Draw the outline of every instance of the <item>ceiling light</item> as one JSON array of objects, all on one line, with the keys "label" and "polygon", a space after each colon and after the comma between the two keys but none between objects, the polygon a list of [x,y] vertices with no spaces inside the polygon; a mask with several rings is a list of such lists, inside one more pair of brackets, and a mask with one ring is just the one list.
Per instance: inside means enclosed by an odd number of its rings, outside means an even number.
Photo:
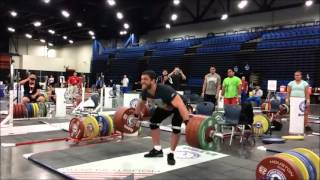
[{"label": "ceiling light", "polygon": [[123,27],[126,29],[129,29],[130,27],[128,23],[124,23]]},{"label": "ceiling light", "polygon": [[42,0],[44,3],[49,4],[50,2],[50,0]]},{"label": "ceiling light", "polygon": [[221,16],[221,20],[226,20],[228,18],[228,14],[224,14]]},{"label": "ceiling light", "polygon": [[62,10],[61,13],[64,17],[68,18],[70,15],[70,13],[68,11],[64,10]]},{"label": "ceiling light", "polygon": [[32,37],[32,35],[27,33],[25,35],[26,38],[31,39]]},{"label": "ceiling light", "polygon": [[51,34],[55,34],[55,31],[51,29],[50,29],[47,31]]},{"label": "ceiling light", "polygon": [[55,46],[51,43],[48,43],[48,45],[52,47],[53,46]]},{"label": "ceiling light", "polygon": [[84,26],[83,25],[81,22],[77,22],[77,26],[80,27]]},{"label": "ceiling light", "polygon": [[117,4],[116,3],[115,0],[107,0],[107,4],[108,2],[109,6],[113,6]]},{"label": "ceiling light", "polygon": [[247,6],[248,2],[247,0],[241,0],[238,4],[238,8],[241,9],[242,9]]},{"label": "ceiling light", "polygon": [[307,0],[306,2],[305,0],[305,5],[308,7],[312,5],[313,4],[313,0]]},{"label": "ceiling light", "polygon": [[173,0],[173,4],[177,6],[178,5],[180,4],[180,0]]},{"label": "ceiling light", "polygon": [[41,25],[42,23],[40,21],[36,21],[32,24],[36,27],[42,26]]},{"label": "ceiling light", "polygon": [[71,44],[73,44],[75,42],[72,40],[67,41]]},{"label": "ceiling light", "polygon": [[120,31],[120,35],[126,35],[127,33],[127,31],[125,29],[124,31]]},{"label": "ceiling light", "polygon": [[67,40],[68,37],[67,36],[63,36],[63,39],[66,40]]},{"label": "ceiling light", "polygon": [[94,40],[95,38],[95,36],[90,37]]},{"label": "ceiling light", "polygon": [[15,11],[10,11],[10,15],[13,17],[15,17],[19,14]]},{"label": "ceiling light", "polygon": [[9,30],[7,31],[14,32],[15,32],[15,29],[11,27],[6,28]]},{"label": "ceiling light", "polygon": [[172,14],[171,16],[171,20],[174,21],[176,21],[178,17],[178,15],[176,14]]},{"label": "ceiling light", "polygon": [[43,39],[40,39],[41,44],[42,43],[43,43],[47,42]]},{"label": "ceiling light", "polygon": [[172,28],[171,27],[171,26],[168,22],[166,25],[165,23],[165,28],[168,29]]},{"label": "ceiling light", "polygon": [[94,32],[90,30],[89,32],[88,30],[89,35],[94,36],[96,34]]},{"label": "ceiling light", "polygon": [[123,14],[121,12],[117,12],[117,14],[116,15],[118,19],[123,19]]}]

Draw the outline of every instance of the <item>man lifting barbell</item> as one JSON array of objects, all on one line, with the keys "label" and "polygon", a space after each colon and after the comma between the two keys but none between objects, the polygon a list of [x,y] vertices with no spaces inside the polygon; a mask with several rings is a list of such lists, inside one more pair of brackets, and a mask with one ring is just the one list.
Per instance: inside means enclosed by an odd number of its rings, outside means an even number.
[{"label": "man lifting barbell", "polygon": [[[149,70],[142,72],[141,78],[142,92],[141,94],[142,100],[140,100],[136,108],[135,115],[138,117],[143,117],[143,110],[147,101],[156,108],[150,120],[151,124],[150,124],[152,140],[154,147],[150,152],[143,156],[147,158],[159,157],[163,157],[163,152],[161,148],[160,141],[160,129],[158,124],[168,117],[173,114],[172,121],[172,127],[180,127],[183,121],[187,124],[189,118],[189,113],[184,102],[174,89],[169,86],[156,83],[156,72]],[[175,165],[174,153],[179,141],[180,133],[180,129],[176,128],[172,128],[171,143],[170,152],[167,157],[167,161],[169,165]]]}]

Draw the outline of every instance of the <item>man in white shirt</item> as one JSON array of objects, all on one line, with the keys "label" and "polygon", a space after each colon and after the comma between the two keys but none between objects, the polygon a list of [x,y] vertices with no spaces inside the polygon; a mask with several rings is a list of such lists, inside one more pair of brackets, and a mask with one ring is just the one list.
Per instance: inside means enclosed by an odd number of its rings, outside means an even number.
[{"label": "man in white shirt", "polygon": [[122,89],[123,93],[129,92],[128,91],[129,80],[127,76],[128,75],[124,75],[122,80],[121,81],[122,85]]},{"label": "man in white shirt", "polygon": [[260,88],[260,86],[256,86],[254,90],[252,92],[253,96],[250,97],[246,100],[251,102],[253,102],[251,101],[255,102],[258,107],[260,106],[261,102],[261,97],[263,96],[263,92]]}]

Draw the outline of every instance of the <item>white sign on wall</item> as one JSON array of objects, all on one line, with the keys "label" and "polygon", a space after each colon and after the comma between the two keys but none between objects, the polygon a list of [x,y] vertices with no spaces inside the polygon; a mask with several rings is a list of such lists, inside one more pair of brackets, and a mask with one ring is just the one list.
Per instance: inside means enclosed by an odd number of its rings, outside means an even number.
[{"label": "white sign on wall", "polygon": [[269,88],[266,88],[270,91],[276,91],[277,89],[277,80],[268,80],[268,86],[267,87]]}]

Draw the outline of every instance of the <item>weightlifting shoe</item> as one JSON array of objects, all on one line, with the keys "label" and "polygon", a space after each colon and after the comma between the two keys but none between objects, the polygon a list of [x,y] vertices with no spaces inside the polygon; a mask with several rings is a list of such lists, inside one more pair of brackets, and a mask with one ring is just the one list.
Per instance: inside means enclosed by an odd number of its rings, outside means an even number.
[{"label": "weightlifting shoe", "polygon": [[161,150],[159,151],[153,148],[150,152],[144,155],[144,157],[148,158],[159,157],[163,157],[163,151]]},{"label": "weightlifting shoe", "polygon": [[173,153],[169,153],[167,157],[167,161],[168,165],[175,165],[174,153],[173,155]]}]

